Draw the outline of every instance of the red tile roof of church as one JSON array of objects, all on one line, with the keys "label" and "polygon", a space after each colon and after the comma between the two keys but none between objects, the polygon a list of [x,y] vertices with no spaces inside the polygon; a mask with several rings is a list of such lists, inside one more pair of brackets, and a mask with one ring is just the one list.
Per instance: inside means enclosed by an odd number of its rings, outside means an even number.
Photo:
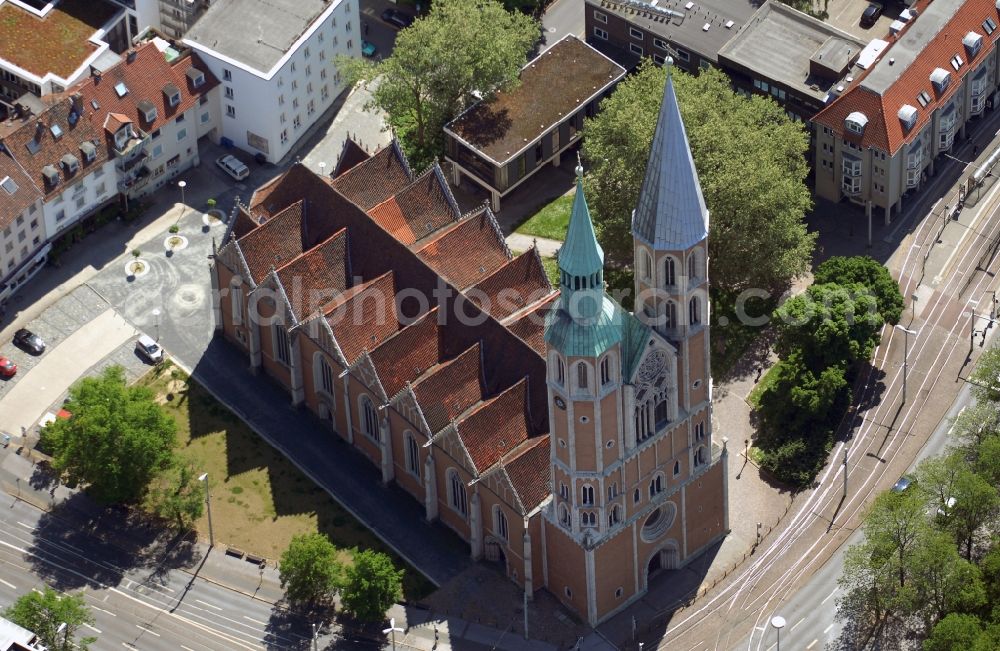
[{"label": "red tile roof of church", "polygon": [[431,167],[411,183],[368,211],[369,215],[381,226],[404,244],[409,245],[434,233],[439,229],[459,219],[460,215],[447,187],[446,182],[436,167]]},{"label": "red tile roof of church", "polygon": [[329,303],[346,290],[348,281],[346,268],[347,230],[342,228],[329,238],[277,269],[277,274],[292,306],[292,310],[297,319],[301,320]]},{"label": "red tile roof of church", "polygon": [[366,211],[371,209],[395,194],[411,183],[411,176],[405,160],[395,146],[391,145],[378,151],[367,160],[356,165],[333,180],[332,185],[343,195]]},{"label": "red tile roof of church", "polygon": [[502,462],[513,487],[526,511],[530,512],[552,494],[549,486],[550,478],[550,435],[546,434],[531,439],[524,445],[507,455]]},{"label": "red tile roof of church", "polygon": [[545,355],[544,331],[545,327],[545,318],[549,310],[553,309],[559,296],[557,291],[529,306],[525,309],[508,317],[504,323],[510,331],[528,344],[540,355]]},{"label": "red tile roof of church", "polygon": [[359,164],[369,159],[371,155],[351,138],[346,138],[336,165],[331,175],[332,177],[336,178]]},{"label": "red tile roof of church", "polygon": [[510,255],[491,213],[484,207],[476,212],[441,230],[430,239],[420,244],[416,254],[439,274],[460,289],[465,289],[491,274],[510,260]]},{"label": "red tile roof of church", "polygon": [[259,283],[272,268],[282,266],[303,253],[302,238],[302,230],[304,202],[299,200],[238,240],[254,282]]},{"label": "red tile roof of church", "polygon": [[482,403],[465,414],[458,421],[458,433],[475,466],[477,472],[481,473],[496,463],[506,454],[528,439],[530,434],[530,428],[527,418],[527,378],[523,378],[496,396]]},{"label": "red tile roof of church", "polygon": [[424,372],[443,360],[437,308],[433,308],[422,316],[415,322],[403,328],[383,342],[369,354],[387,396],[392,397],[405,387],[408,382],[415,382]]},{"label": "red tile roof of church", "polygon": [[459,415],[483,399],[482,387],[481,346],[478,342],[454,358],[438,365],[422,376],[413,386],[413,390],[428,426],[433,434],[438,432]]},{"label": "red tile roof of church", "polygon": [[328,306],[326,310],[326,317],[348,363],[352,364],[365,350],[373,350],[400,329],[395,300],[396,287],[393,272],[389,271],[367,282],[350,288]]},{"label": "red tile roof of church", "polygon": [[531,249],[510,261],[474,286],[469,292],[471,299],[488,311],[496,318],[501,321],[529,305],[551,294],[553,290],[541,261],[535,249]]}]

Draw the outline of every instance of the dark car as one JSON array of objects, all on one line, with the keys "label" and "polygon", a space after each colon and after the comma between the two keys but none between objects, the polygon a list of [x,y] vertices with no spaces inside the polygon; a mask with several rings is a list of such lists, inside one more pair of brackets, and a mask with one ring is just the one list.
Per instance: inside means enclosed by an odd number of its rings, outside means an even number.
[{"label": "dark car", "polygon": [[891,489],[892,492],[900,493],[905,491],[913,485],[913,481],[911,477],[907,476],[903,476],[895,483]]},{"label": "dark car", "polygon": [[385,10],[381,15],[382,20],[401,29],[408,27],[413,24],[414,18],[411,16],[400,11],[391,8]]},{"label": "dark car", "polygon": [[15,334],[13,340],[15,344],[23,349],[36,355],[39,355],[44,352],[46,345],[44,341],[37,335],[26,329],[19,329]]},{"label": "dark car", "polygon": [[882,14],[883,10],[883,6],[876,3],[870,3],[863,13],[860,21],[860,25],[865,28],[873,26],[878,19]]}]

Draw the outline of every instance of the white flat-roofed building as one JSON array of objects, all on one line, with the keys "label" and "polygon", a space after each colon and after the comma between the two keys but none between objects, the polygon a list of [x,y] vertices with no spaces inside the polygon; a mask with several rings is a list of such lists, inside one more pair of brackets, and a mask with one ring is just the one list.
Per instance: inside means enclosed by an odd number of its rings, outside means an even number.
[{"label": "white flat-roofed building", "polygon": [[271,162],[278,162],[291,151],[295,144],[331,105],[345,85],[332,62],[337,55],[360,56],[362,36],[358,0],[217,0],[186,35],[184,43],[196,51],[222,85],[221,135],[224,141],[254,154],[261,153]]}]

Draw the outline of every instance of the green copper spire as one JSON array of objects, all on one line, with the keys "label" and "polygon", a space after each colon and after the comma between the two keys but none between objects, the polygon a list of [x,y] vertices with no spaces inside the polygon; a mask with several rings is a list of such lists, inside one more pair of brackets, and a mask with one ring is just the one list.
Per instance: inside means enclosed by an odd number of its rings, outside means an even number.
[{"label": "green copper spire", "polygon": [[559,252],[558,259],[562,307],[566,310],[572,318],[585,320],[596,318],[600,312],[603,295],[603,267],[604,253],[598,242],[584,194],[582,183],[583,171],[582,163],[576,167],[577,179],[577,188],[568,228],[566,239]]}]

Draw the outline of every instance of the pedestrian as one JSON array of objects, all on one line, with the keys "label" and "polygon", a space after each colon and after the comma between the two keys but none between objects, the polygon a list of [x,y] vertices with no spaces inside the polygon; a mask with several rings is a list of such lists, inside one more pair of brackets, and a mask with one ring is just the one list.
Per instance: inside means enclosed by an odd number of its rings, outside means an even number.
[{"label": "pedestrian", "polygon": [[369,28],[369,26],[367,22],[363,22],[363,33],[366,37],[367,36]]},{"label": "pedestrian", "polygon": [[757,370],[757,372],[755,382],[759,382],[762,376],[763,370],[763,365],[758,365]]}]

